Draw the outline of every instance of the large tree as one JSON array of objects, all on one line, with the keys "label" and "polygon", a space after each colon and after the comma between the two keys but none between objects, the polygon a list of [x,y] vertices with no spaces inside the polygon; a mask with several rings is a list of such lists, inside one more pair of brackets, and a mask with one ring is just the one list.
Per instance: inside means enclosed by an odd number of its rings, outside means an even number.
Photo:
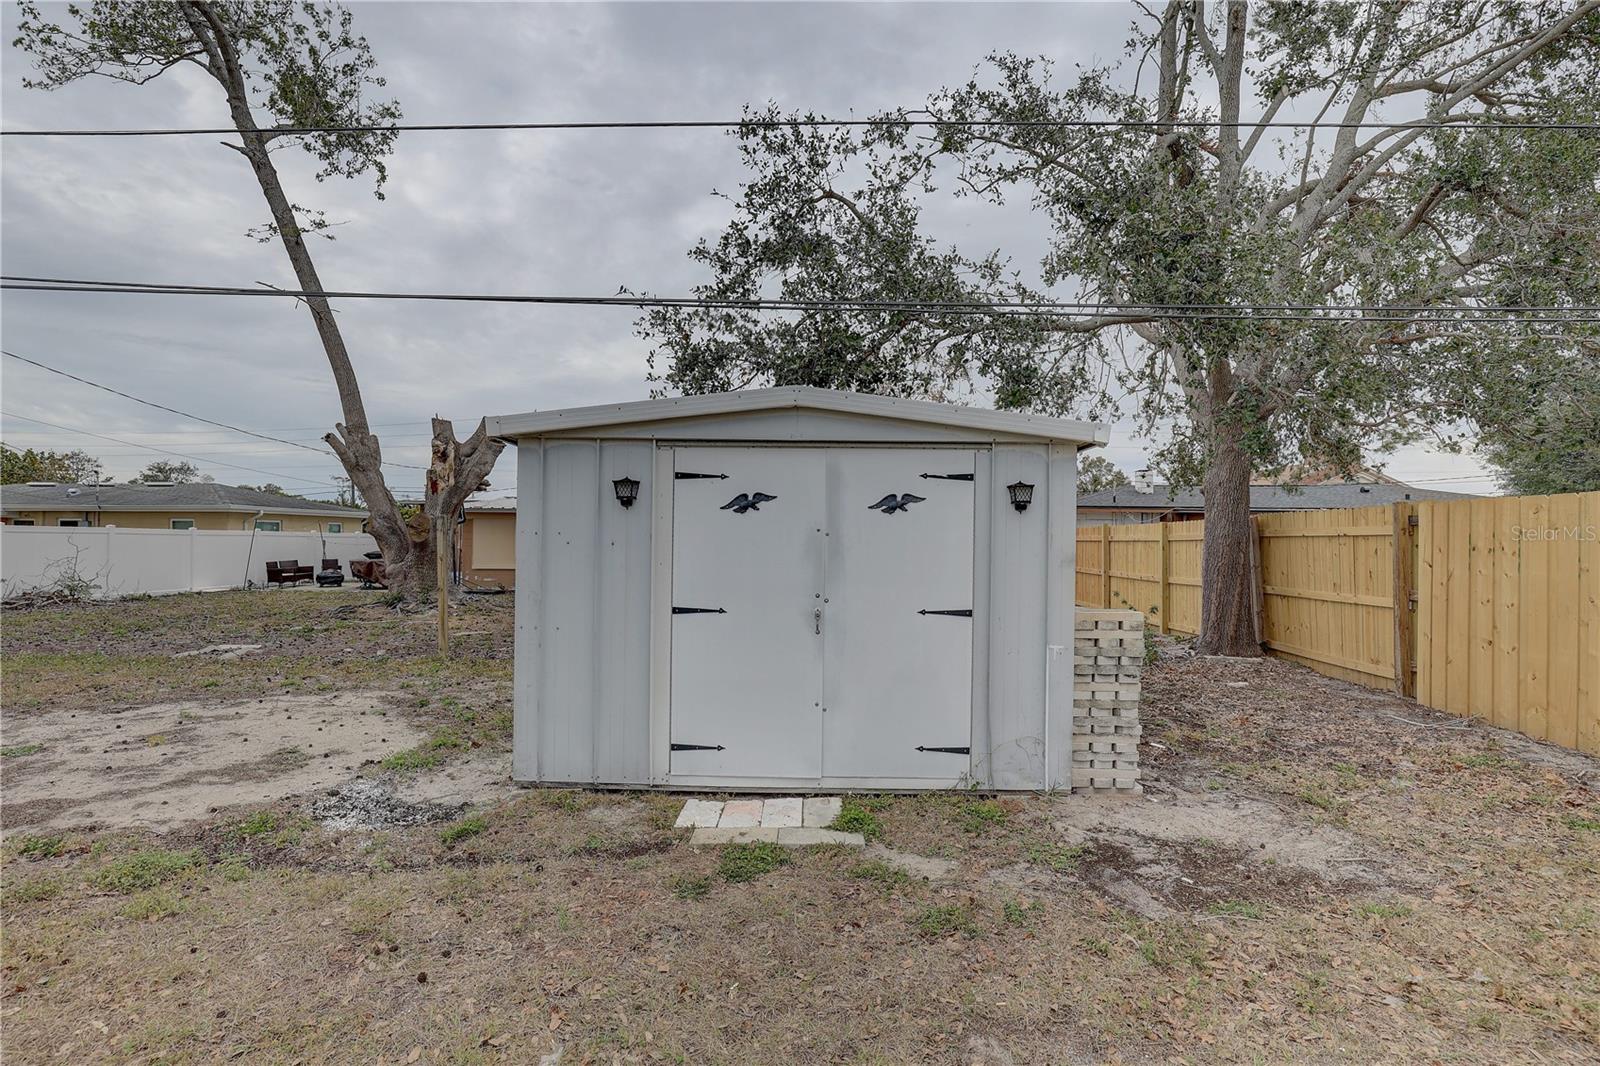
[{"label": "large tree", "polygon": [[[1363,455],[1433,432],[1449,438],[1473,427],[1477,386],[1574,344],[1590,326],[1541,325],[1530,308],[1596,303],[1600,143],[1593,130],[1551,128],[1600,115],[1600,2],[1203,3],[1173,0],[1134,26],[1125,63],[1078,69],[1069,84],[1057,84],[1049,60],[993,55],[968,84],[933,93],[923,113],[889,115],[865,130],[802,125],[769,108],[736,130],[748,175],[725,233],[690,252],[712,275],[697,293],[711,300],[857,301],[855,307],[816,306],[780,315],[734,306],[655,309],[639,322],[666,387],[692,392],[786,382],[949,398],[988,388],[1000,406],[1096,415],[1127,409],[1150,431],[1171,424],[1152,465],[1172,484],[1202,484],[1207,498],[1201,650],[1256,655],[1249,562],[1249,479],[1300,462],[1353,468]],[[1027,277],[998,252],[980,255],[941,245],[925,232],[922,208],[945,188],[967,198],[1029,200],[1050,240],[1044,260]],[[928,303],[980,304],[988,310],[927,312]],[[1088,306],[1039,309],[1041,299]]]},{"label": "large tree", "polygon": [[185,461],[158,460],[150,463],[139,474],[130,480],[130,484],[157,483],[189,484],[200,483],[211,483],[214,479],[209,475],[203,474],[195,464]]},{"label": "large tree", "polygon": [[[305,240],[328,227],[323,213],[297,205],[287,193],[271,156],[282,147],[299,146],[321,165],[316,178],[373,176],[380,199],[400,108],[395,102],[368,98],[385,85],[367,41],[353,30],[351,13],[342,6],[274,0],[243,2],[130,2],[110,0],[68,5],[63,25],[47,19],[33,0],[24,0],[16,45],[33,56],[40,75],[24,84],[50,90],[95,75],[140,86],[177,67],[196,67],[217,84],[241,143],[225,145],[246,161],[265,198],[271,221],[252,232],[282,244],[302,291],[325,291]],[[489,439],[482,420],[466,440],[458,440],[449,421],[435,417],[423,515],[408,523],[385,481],[380,443],[369,424],[352,359],[328,299],[312,295],[305,300],[333,374],[344,419],[324,438],[341,462],[371,514],[370,529],[385,557],[389,584],[400,589],[430,589],[435,579],[436,539],[452,535],[452,519],[469,494],[484,484],[504,443]],[[330,132],[288,132],[333,127]]]},{"label": "large tree", "polygon": [[1077,490],[1079,497],[1113,488],[1130,486],[1132,482],[1126,473],[1104,456],[1091,454],[1080,458],[1077,476]]},{"label": "large tree", "polygon": [[33,481],[48,481],[63,484],[91,483],[99,479],[101,464],[97,458],[81,450],[60,452],[30,449],[19,450],[0,444],[0,483],[15,484]]}]

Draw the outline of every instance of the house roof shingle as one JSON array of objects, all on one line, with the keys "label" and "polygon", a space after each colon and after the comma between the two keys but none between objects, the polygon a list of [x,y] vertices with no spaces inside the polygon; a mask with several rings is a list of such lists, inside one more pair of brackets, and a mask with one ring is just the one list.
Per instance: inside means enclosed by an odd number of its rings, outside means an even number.
[{"label": "house roof shingle", "polygon": [[52,485],[11,484],[0,487],[0,505],[8,512],[22,510],[60,510],[94,512],[183,510],[209,512],[253,512],[263,510],[274,512],[332,515],[355,518],[366,517],[367,511],[327,502],[263,492],[258,490],[212,483],[193,483],[169,485],[121,484],[63,484]]}]

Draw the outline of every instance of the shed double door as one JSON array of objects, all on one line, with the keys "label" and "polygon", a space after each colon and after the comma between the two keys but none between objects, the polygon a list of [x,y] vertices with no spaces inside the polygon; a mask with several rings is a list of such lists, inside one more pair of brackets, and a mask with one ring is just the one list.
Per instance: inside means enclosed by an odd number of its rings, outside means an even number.
[{"label": "shed double door", "polygon": [[975,452],[967,449],[690,447],[674,449],[669,771],[677,779],[720,778],[750,782],[951,782],[967,772],[970,762]]}]

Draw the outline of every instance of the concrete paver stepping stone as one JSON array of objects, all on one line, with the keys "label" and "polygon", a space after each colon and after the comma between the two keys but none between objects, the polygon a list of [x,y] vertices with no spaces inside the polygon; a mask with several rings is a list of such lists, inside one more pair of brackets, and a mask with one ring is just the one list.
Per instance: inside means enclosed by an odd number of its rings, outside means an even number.
[{"label": "concrete paver stepping stone", "polygon": [[765,827],[800,827],[802,823],[802,800],[798,797],[775,797],[764,800],[760,824]]},{"label": "concrete paver stepping stone", "polygon": [[774,827],[749,826],[751,827],[726,827],[696,828],[691,835],[689,842],[691,846],[765,842],[776,844],[780,830]]},{"label": "concrete paver stepping stone", "polygon": [[802,825],[806,827],[823,828],[831,824],[839,815],[842,803],[840,797],[813,797],[804,799]]},{"label": "concrete paver stepping stone", "polygon": [[760,825],[764,801],[757,799],[751,800],[731,800],[724,804],[721,816],[717,823],[719,827],[728,828],[754,827]]},{"label": "concrete paver stepping stone", "polygon": [[721,817],[724,805],[722,802],[691,798],[686,802],[675,823],[675,828],[715,827]]}]

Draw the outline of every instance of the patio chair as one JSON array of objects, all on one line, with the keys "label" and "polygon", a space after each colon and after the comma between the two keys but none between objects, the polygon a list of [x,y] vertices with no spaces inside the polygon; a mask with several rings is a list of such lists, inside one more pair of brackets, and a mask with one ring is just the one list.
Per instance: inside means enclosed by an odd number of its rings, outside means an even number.
[{"label": "patio chair", "polygon": [[343,585],[344,575],[341,565],[337,559],[323,559],[316,575],[316,584],[320,587],[338,587]]}]

